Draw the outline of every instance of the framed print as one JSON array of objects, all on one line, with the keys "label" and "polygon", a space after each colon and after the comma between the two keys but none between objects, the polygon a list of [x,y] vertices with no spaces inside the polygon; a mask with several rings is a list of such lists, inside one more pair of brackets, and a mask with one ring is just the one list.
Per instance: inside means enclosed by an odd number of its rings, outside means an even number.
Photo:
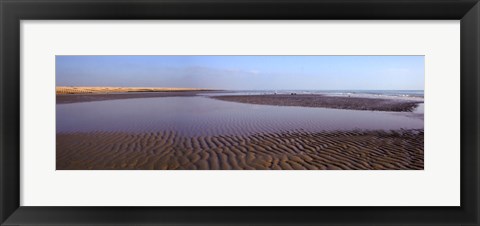
[{"label": "framed print", "polygon": [[[424,169],[424,132],[423,109],[424,56],[239,56],[185,55],[167,56],[70,56],[56,55],[56,170],[266,170],[270,169],[281,170],[420,170]],[[94,86],[102,82],[106,84],[131,82],[128,86],[116,88]],[[142,85],[142,80],[144,85],[156,83],[155,88],[133,88]],[[172,84],[165,88],[158,88],[162,84]],[[326,73],[337,73],[334,79]],[[370,79],[370,84],[355,85],[365,82]],[[77,84],[92,84],[83,88]],[[162,77],[151,76],[162,73]],[[350,85],[353,90],[345,90]]]},{"label": "framed print", "polygon": [[49,224],[203,225],[208,224],[231,225],[284,224],[309,225],[478,225],[478,53],[479,7],[477,1],[322,1],[162,1],[18,1],[2,0],[1,5],[1,146],[0,217],[2,225]]}]

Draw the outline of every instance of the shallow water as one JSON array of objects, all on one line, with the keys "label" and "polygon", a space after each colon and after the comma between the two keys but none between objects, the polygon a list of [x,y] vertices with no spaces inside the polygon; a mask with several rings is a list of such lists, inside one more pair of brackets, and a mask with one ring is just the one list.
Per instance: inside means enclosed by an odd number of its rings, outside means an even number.
[{"label": "shallow water", "polygon": [[[126,99],[63,104],[56,104],[56,123],[57,133],[105,131],[138,132],[174,131],[179,134],[189,136],[212,135],[245,135],[258,133],[273,132],[298,131],[302,130],[311,132],[345,130],[386,130],[409,129],[423,129],[424,123],[422,110],[411,113],[404,113],[400,114],[393,112],[365,111],[301,107],[256,105],[230,102],[213,99],[205,96],[194,96],[192,97],[169,97]],[[419,113],[423,117],[418,117]]]}]

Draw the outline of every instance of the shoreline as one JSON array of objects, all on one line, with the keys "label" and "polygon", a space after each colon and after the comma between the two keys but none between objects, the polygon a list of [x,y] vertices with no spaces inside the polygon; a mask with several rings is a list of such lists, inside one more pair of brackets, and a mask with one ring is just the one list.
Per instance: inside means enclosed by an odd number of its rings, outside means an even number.
[{"label": "shoreline", "polygon": [[339,109],[356,110],[379,111],[404,112],[411,112],[420,104],[424,102],[421,101],[397,99],[377,98],[352,97],[336,96],[330,96],[318,94],[298,94],[293,95],[283,94],[266,94],[264,95],[232,95],[212,96],[209,98],[220,100],[240,103],[277,106],[287,106],[310,107],[328,108]]},{"label": "shoreline", "polygon": [[144,91],[146,92],[134,92],[112,93],[104,93],[82,94],[78,94],[56,95],[56,104],[63,104],[85,102],[99,101],[124,99],[143,98],[168,97],[186,97],[197,96],[197,94],[204,92],[214,92],[212,91],[164,91],[150,92]]},{"label": "shoreline", "polygon": [[422,130],[365,131],[303,132],[264,133],[245,136],[199,136],[189,137],[181,136],[171,131],[162,131],[149,133],[105,132],[69,133],[57,134],[56,151],[56,170],[63,170],[213,170],[424,170],[423,150],[424,131]]}]

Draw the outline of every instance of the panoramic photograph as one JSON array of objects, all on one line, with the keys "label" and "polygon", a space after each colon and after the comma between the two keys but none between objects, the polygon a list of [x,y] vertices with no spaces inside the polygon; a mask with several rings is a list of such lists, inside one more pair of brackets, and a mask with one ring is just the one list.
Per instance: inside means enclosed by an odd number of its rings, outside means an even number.
[{"label": "panoramic photograph", "polygon": [[56,170],[424,170],[424,56],[206,56],[90,56],[56,55]]}]

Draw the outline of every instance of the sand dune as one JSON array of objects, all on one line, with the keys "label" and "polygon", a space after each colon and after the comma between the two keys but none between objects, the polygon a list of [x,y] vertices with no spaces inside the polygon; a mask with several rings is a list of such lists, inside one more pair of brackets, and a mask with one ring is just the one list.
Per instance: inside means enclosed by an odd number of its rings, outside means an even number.
[{"label": "sand dune", "polygon": [[319,107],[329,108],[359,110],[382,111],[407,112],[413,111],[418,104],[424,102],[409,100],[397,99],[375,98],[352,97],[336,96],[328,96],[316,94],[303,94],[295,95],[279,94],[277,95],[270,94],[266,95],[237,95],[211,96],[215,99],[242,103],[266,105],[285,106]]},{"label": "sand dune", "polygon": [[60,86],[56,86],[56,95],[73,94],[87,94],[112,93],[135,92],[171,92],[192,91],[206,91],[210,89],[190,88],[183,88],[161,87],[78,87]]},{"label": "sand dune", "polygon": [[174,132],[138,133],[109,132],[79,133],[57,134],[57,151],[56,158],[57,170],[85,170],[89,169],[106,170],[152,170],[156,169],[187,170],[191,169],[208,170],[255,170],[279,169],[288,170],[328,170],[353,169],[357,170],[382,169],[396,170],[409,169],[423,169],[424,165],[423,154],[424,149],[423,144],[424,136],[423,130],[399,130],[397,131],[362,131],[328,132],[311,133],[298,131],[297,132],[271,133],[240,136],[179,136]]}]

